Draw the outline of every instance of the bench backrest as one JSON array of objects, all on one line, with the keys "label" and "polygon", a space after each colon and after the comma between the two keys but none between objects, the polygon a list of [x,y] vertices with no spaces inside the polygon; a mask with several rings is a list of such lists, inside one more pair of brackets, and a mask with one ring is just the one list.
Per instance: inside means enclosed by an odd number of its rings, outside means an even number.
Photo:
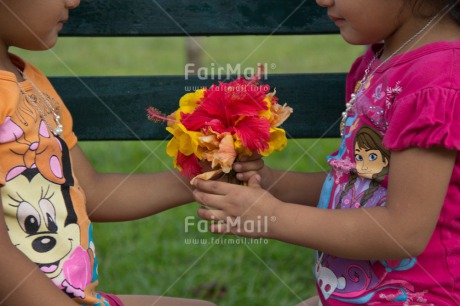
[{"label": "bench backrest", "polygon": [[[71,18],[61,36],[84,36],[88,37],[120,36],[208,36],[231,35],[304,35],[336,33],[336,28],[327,18],[325,10],[318,7],[312,0],[265,0],[261,1],[225,0],[109,0],[82,0],[79,8],[71,12]],[[51,81],[73,114],[75,131],[80,140],[106,140],[165,139],[168,135],[163,126],[153,124],[146,119],[145,110],[150,101],[155,101],[155,106],[168,114],[177,108],[179,99],[184,93],[184,88],[203,86],[209,87],[213,81],[200,79],[195,76],[153,76],[82,77],[52,77]],[[344,101],[345,73],[334,74],[270,74],[264,82],[273,87],[283,88],[276,93],[282,103],[286,102],[296,110],[283,126],[291,138],[338,137],[338,120],[343,109]]]}]

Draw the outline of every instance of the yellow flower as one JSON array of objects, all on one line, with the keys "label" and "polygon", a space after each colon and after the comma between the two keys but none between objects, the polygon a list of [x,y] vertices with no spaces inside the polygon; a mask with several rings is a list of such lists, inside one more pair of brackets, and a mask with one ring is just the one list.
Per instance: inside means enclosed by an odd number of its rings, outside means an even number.
[{"label": "yellow flower", "polygon": [[252,154],[252,153],[248,148],[244,147],[244,146],[241,140],[235,134],[235,138],[236,138],[234,142],[235,149],[237,153],[238,157],[247,156],[251,156]]},{"label": "yellow flower", "polygon": [[167,146],[167,153],[170,157],[174,157],[176,158],[179,151],[183,154],[187,156],[194,154],[200,159],[202,158],[202,149],[199,145],[199,138],[203,135],[201,132],[189,131],[180,123],[177,123],[172,126],[167,127],[166,130],[172,134],[173,138],[169,142]]},{"label": "yellow flower", "polygon": [[271,128],[270,131],[270,141],[268,142],[269,146],[269,148],[262,152],[261,155],[264,156],[268,156],[275,151],[280,151],[284,149],[287,144],[287,140],[286,135],[284,130],[280,128]]},{"label": "yellow flower", "polygon": [[175,120],[180,122],[181,118],[180,114],[183,113],[188,114],[193,113],[193,112],[196,108],[198,106],[198,102],[203,98],[205,90],[201,89],[191,93],[188,93],[181,97],[180,101],[179,102],[179,109],[174,112]]},{"label": "yellow flower", "polygon": [[272,116],[272,101],[274,97],[275,93],[274,91],[273,93],[271,93],[267,94],[264,100],[264,102],[266,102],[268,108],[266,110],[262,110],[259,112],[259,116],[262,117],[264,117],[270,120],[270,119]]},{"label": "yellow flower", "polygon": [[173,166],[181,171],[182,171],[182,167],[177,163],[177,158],[179,150],[179,144],[176,138],[172,138],[168,143],[167,146],[166,151],[168,155],[169,156],[174,158],[173,162]]}]

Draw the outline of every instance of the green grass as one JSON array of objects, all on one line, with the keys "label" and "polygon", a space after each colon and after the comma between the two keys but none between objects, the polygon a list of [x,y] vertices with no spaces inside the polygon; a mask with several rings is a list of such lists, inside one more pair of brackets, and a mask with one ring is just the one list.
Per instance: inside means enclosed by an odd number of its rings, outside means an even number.
[{"label": "green grass", "polygon": [[[198,226],[192,226],[185,232],[185,219],[189,216],[196,216],[197,204],[193,203],[152,217],[132,222],[104,224],[95,224],[95,238],[99,260],[100,289],[114,293],[163,295],[209,299],[222,305],[293,305],[315,293],[311,272],[313,259],[311,250],[277,241],[255,244],[243,239],[234,237],[222,237],[200,232]],[[38,52],[12,51],[31,61],[48,75],[156,75],[183,74],[185,62],[185,40],[180,38],[63,38],[52,51]],[[244,67],[256,67],[258,63],[276,64],[268,73],[335,72],[348,70],[353,60],[362,52],[362,48],[349,46],[337,36],[252,37],[232,37],[202,38],[201,42],[205,53],[203,60],[204,66],[234,64],[240,63]],[[107,172],[140,173],[170,170],[172,161],[165,153],[165,142],[87,142],[80,144],[98,171]],[[268,157],[265,162],[273,167],[298,171],[321,171],[327,168],[325,157],[338,146],[338,139],[321,140],[290,140],[286,150]],[[196,289],[207,284],[213,284],[213,290],[207,290],[207,294],[200,294]],[[196,243],[186,244],[187,239],[201,239]]]},{"label": "green grass", "polygon": [[[12,50],[28,59],[48,75],[146,75],[151,74],[160,75],[183,74],[186,61],[185,52],[185,40],[181,38],[61,38],[55,48],[49,51],[33,52],[18,50]],[[220,37],[200,38],[199,42],[202,46],[204,55],[203,62],[205,67],[210,67],[211,63],[224,66],[228,64],[234,65],[239,63],[244,67],[257,67],[258,63],[275,64],[276,68],[268,71],[270,73],[336,72],[346,72],[356,57],[364,51],[363,47],[353,47],[344,42],[339,35],[319,35],[317,36],[272,36]]]}]

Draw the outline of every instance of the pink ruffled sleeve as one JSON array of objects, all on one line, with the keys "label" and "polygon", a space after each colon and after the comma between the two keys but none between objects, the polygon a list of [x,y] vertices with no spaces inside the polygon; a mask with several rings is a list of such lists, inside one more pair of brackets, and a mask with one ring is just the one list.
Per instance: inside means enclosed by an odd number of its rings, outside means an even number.
[{"label": "pink ruffled sleeve", "polygon": [[396,100],[387,113],[387,118],[389,125],[383,140],[384,146],[391,150],[402,150],[411,147],[427,148],[436,146],[456,150],[460,150],[460,91],[455,89],[439,88],[428,88],[405,97]]}]

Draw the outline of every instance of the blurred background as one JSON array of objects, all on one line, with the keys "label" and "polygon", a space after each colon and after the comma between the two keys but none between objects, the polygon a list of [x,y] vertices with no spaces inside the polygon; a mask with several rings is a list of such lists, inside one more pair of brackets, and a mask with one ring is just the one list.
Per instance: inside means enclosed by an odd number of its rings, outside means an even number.
[{"label": "blurred background", "polygon": [[[121,294],[138,294],[161,295],[206,299],[222,305],[294,305],[316,293],[312,275],[313,252],[305,248],[270,240],[253,240],[229,236],[218,236],[201,232],[202,226],[195,214],[199,204],[192,203],[154,216],[133,222],[94,224],[94,236],[99,264],[100,290]],[[41,52],[30,52],[14,49],[10,50],[31,62],[49,76],[146,75],[183,75],[186,63],[196,63],[196,67],[218,67],[227,65],[256,68],[259,63],[266,63],[270,66],[269,74],[292,73],[347,72],[356,57],[364,51],[363,46],[350,46],[337,35],[310,36],[259,36],[198,38],[194,40],[186,38],[61,38],[54,49]],[[142,142],[80,142],[81,146],[99,172],[138,173],[165,171],[172,168],[172,159],[165,154],[167,140]],[[339,139],[291,139],[284,151],[275,153],[265,160],[268,165],[275,168],[296,171],[326,171],[328,167],[325,161],[326,156],[338,148]],[[146,106],[155,104],[155,96],[145,102]],[[145,120],[145,114],[139,114],[139,120]],[[183,95],[186,91],[178,93],[178,100]],[[279,101],[283,104],[291,101]]]}]

